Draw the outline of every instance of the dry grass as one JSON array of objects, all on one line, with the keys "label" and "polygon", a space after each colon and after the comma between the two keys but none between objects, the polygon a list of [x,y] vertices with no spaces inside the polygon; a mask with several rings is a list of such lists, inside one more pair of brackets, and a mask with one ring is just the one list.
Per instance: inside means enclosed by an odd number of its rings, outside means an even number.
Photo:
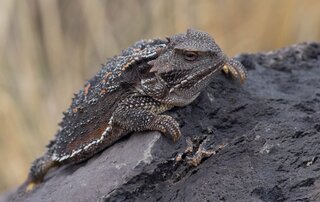
[{"label": "dry grass", "polygon": [[187,0],[164,1],[150,0],[141,0],[129,1],[123,0],[95,1],[77,0],[61,1],[49,0],[43,1],[29,0],[31,1],[4,0],[0,2],[0,157],[0,192],[21,183],[26,176],[30,162],[44,151],[44,146],[57,130],[57,124],[62,116],[62,111],[68,107],[73,93],[82,87],[84,81],[93,75],[104,61],[138,39],[169,35],[179,32],[184,32],[188,26],[204,30],[212,34],[220,45],[231,55],[241,52],[251,52],[261,50],[270,50],[300,41],[320,39],[320,1],[314,0],[307,0],[302,2],[297,0],[272,0],[266,1],[244,0],[201,0],[197,1]]}]

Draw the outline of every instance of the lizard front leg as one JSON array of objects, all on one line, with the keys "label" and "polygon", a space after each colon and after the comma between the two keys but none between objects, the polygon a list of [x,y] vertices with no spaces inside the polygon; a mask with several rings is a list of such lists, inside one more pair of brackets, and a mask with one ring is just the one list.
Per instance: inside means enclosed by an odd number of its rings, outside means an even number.
[{"label": "lizard front leg", "polygon": [[126,130],[131,131],[137,131],[154,130],[162,132],[165,135],[169,137],[174,141],[176,141],[180,138],[181,134],[179,127],[179,125],[175,119],[170,116],[166,115],[161,115],[159,114],[170,109],[173,107],[172,105],[164,104],[155,100],[150,97],[146,96],[140,96],[134,95],[128,97],[119,104],[117,108],[113,114],[113,122]]}]

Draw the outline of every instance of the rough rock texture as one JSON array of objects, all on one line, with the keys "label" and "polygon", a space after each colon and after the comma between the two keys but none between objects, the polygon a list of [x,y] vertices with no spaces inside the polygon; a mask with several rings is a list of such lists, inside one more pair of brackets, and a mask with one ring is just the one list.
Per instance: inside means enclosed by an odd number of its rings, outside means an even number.
[{"label": "rough rock texture", "polygon": [[[222,75],[213,81],[194,103],[186,107],[173,110],[170,114],[177,119],[181,126],[184,136],[178,143],[174,144],[156,132],[137,134],[125,139],[86,162],[74,166],[64,167],[52,172],[47,178],[45,182],[32,192],[21,196],[16,195],[10,196],[19,201],[205,201],[236,201],[240,202],[261,201],[320,201],[320,62],[320,43],[303,43],[273,52],[252,54],[242,54],[237,57],[249,69],[249,79],[242,88],[235,82],[228,82]],[[177,153],[183,151],[186,147],[185,136],[197,136],[208,141],[206,146],[214,148],[222,144],[228,144],[220,152],[204,161],[197,167],[188,166],[185,161],[177,162],[173,160]]]}]

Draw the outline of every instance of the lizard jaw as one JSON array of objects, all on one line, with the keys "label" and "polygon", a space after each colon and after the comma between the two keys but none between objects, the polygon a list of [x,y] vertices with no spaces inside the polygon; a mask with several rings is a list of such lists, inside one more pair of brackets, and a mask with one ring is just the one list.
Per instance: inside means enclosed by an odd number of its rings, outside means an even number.
[{"label": "lizard jaw", "polygon": [[[189,104],[195,100],[199,95],[203,87],[207,86],[206,85],[210,80],[214,74],[222,69],[223,65],[221,65],[217,68],[214,68],[214,67],[207,69],[199,74],[199,72],[196,74],[188,77],[184,80],[175,86],[171,88],[170,89],[166,98],[164,101],[172,104],[175,106],[184,106]],[[197,81],[189,88],[181,89],[178,89],[185,84],[193,81]]]},{"label": "lizard jaw", "polygon": [[222,62],[221,64],[217,65],[218,67],[219,68],[215,67],[217,66],[208,68],[189,76],[185,79],[171,88],[170,87],[169,93],[171,93],[173,92],[184,85],[194,80],[197,80],[197,82],[193,85],[194,87],[198,85],[203,81],[207,79],[207,78],[211,76],[215,73],[222,69],[224,66]]}]

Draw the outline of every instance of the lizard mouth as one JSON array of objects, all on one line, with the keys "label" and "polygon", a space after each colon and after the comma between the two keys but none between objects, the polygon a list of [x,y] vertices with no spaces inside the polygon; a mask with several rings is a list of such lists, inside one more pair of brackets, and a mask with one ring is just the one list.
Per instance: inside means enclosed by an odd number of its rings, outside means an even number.
[{"label": "lizard mouth", "polygon": [[192,89],[192,86],[195,87],[199,84],[200,84],[205,80],[212,76],[214,74],[222,69],[226,62],[222,61],[217,64],[208,68],[203,68],[203,69],[198,71],[182,80],[181,82],[174,86],[170,89],[169,93],[171,93],[177,89],[181,88],[185,88],[187,89],[191,87]]}]

